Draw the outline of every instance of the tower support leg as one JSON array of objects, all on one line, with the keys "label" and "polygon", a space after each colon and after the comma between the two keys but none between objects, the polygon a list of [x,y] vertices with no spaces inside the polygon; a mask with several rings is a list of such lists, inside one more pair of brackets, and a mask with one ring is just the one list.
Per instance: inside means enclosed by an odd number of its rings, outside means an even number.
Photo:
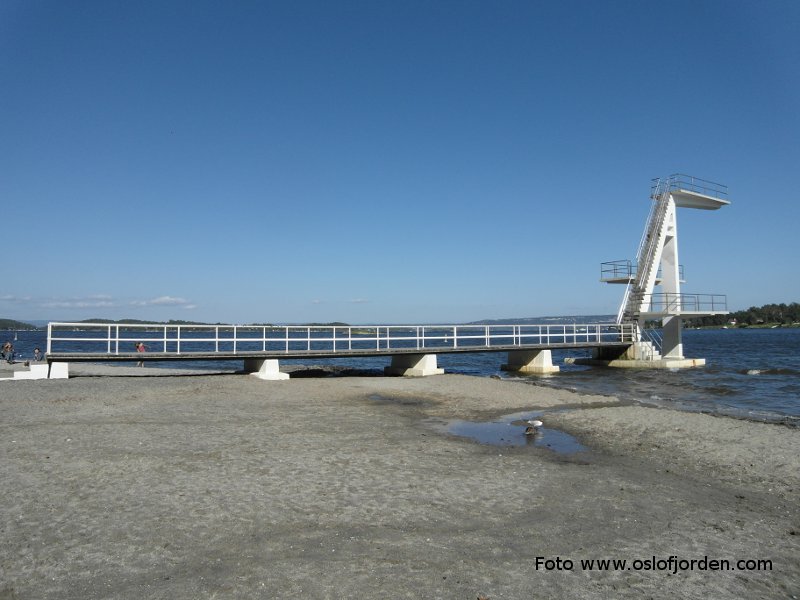
[{"label": "tower support leg", "polygon": [[683,359],[682,330],[682,319],[679,317],[668,317],[663,320],[662,326],[663,328],[663,337],[661,353],[663,358],[668,359]]}]

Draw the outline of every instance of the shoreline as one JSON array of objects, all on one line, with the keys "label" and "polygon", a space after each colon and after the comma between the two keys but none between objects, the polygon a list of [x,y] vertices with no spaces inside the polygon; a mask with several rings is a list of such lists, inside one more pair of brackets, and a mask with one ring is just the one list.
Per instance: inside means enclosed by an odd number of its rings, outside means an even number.
[{"label": "shoreline", "polygon": [[[695,331],[687,332],[687,356],[706,357],[707,364],[705,368],[682,370],[674,374],[660,371],[627,374],[612,370],[562,365],[561,372],[551,377],[537,376],[537,384],[595,393],[609,394],[647,404],[659,404],[672,408],[703,413],[711,412],[743,417],[758,422],[783,422],[800,426],[800,406],[797,401],[798,353],[800,349],[800,338],[795,335],[798,330],[775,330],[775,332],[738,332],[731,338],[731,332]],[[438,358],[439,366],[447,372],[486,376],[515,377],[498,369],[502,354],[443,354]],[[305,362],[301,359],[281,361],[281,367],[287,370],[298,364],[375,369],[383,372],[385,359],[342,359]],[[186,368],[240,370],[242,361],[222,362],[205,361],[180,363],[149,363],[165,369]],[[581,352],[554,352],[553,359],[558,365]],[[28,357],[33,346],[35,338],[26,338],[26,342],[20,341],[20,348]],[[110,363],[118,366],[126,363]]]},{"label": "shoreline", "polygon": [[[800,510],[796,501],[800,483],[800,433],[791,428],[619,403],[616,399],[482,377],[446,375],[415,379],[376,377],[304,377],[268,383],[246,375],[224,374],[169,377],[88,376],[56,381],[40,380],[0,387],[0,496],[4,526],[0,598],[192,598],[197,597],[424,598],[641,597],[790,597],[800,576]],[[430,420],[486,422],[503,415],[529,411],[541,414],[546,427],[570,433],[588,450],[563,455],[532,445],[501,448],[430,429]],[[651,558],[769,560],[771,569],[725,571],[585,570],[579,560]],[[573,570],[536,568],[538,558],[573,560]]]},{"label": "shoreline", "polygon": [[[539,380],[540,376],[524,376],[503,374],[490,376],[480,375],[462,375],[477,378],[499,378],[505,381],[513,381],[549,390],[564,390],[575,394],[596,397],[611,398],[620,403],[658,409],[671,410],[688,414],[698,414],[800,429],[800,416],[796,415],[767,412],[759,413],[749,409],[721,406],[717,406],[715,410],[680,401],[676,402],[666,400],[623,398],[611,393],[593,393],[589,391],[540,385]],[[196,368],[179,368],[173,364],[154,366],[137,367],[132,361],[130,365],[122,363],[70,363],[70,378],[92,377],[168,377],[246,374],[239,368],[213,369],[208,367]],[[281,364],[281,370],[294,378],[319,377],[323,378],[354,377],[387,377],[378,369],[336,366],[330,364],[318,365],[295,364]],[[12,364],[0,363],[0,378],[11,376],[13,371],[25,368],[22,360]],[[457,373],[445,372],[449,375],[461,375]]]}]

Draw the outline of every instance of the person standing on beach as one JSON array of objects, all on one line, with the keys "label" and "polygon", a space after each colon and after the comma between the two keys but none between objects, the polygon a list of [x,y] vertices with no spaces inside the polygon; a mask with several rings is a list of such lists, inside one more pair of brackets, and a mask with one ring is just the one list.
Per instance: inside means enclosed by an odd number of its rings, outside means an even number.
[{"label": "person standing on beach", "polygon": [[[141,353],[145,353],[146,349],[145,345],[141,342],[137,342],[136,346],[137,352]],[[144,366],[144,362],[140,360],[137,364],[138,367],[142,367]]]},{"label": "person standing on beach", "polygon": [[5,359],[9,364],[13,364],[14,360],[14,350],[13,346],[11,342],[7,342],[3,345],[2,354]]}]

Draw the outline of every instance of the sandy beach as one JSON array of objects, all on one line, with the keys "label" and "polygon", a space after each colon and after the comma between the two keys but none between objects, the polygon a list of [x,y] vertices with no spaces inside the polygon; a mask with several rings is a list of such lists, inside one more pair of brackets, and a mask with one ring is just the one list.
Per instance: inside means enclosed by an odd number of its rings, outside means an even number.
[{"label": "sandy beach", "polygon": [[[784,426],[625,404],[611,397],[579,395],[514,381],[453,375],[419,378],[297,376],[287,381],[263,381],[241,374],[161,376],[165,370],[86,366],[73,369],[70,380],[0,381],[0,501],[2,520],[0,555],[0,599],[183,598],[649,598],[800,598],[800,430]],[[588,450],[563,454],[541,445],[494,446],[446,432],[451,420],[488,422],[519,413],[540,414],[547,431],[569,433]],[[523,440],[523,426],[509,425],[509,434]],[[604,558],[626,562],[601,567]]]}]

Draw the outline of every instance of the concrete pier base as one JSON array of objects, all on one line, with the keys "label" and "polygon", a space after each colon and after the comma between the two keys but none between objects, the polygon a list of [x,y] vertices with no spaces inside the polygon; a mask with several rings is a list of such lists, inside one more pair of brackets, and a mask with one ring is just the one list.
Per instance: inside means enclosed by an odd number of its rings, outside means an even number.
[{"label": "concrete pier base", "polygon": [[289,374],[280,372],[279,369],[279,361],[276,359],[245,359],[244,364],[244,370],[257,378],[265,380],[285,380],[290,378]]},{"label": "concrete pier base", "polygon": [[508,363],[501,366],[501,370],[537,374],[545,374],[558,372],[561,368],[552,364],[552,354],[551,350],[516,350],[508,352]]},{"label": "concrete pier base", "polygon": [[445,370],[437,367],[437,358],[435,354],[401,354],[399,355],[393,355],[390,366],[385,367],[384,371],[385,375],[415,377],[443,374]]},{"label": "concrete pier base", "polygon": [[590,366],[601,366],[615,368],[663,369],[675,369],[701,367],[706,364],[706,359],[702,358],[693,359],[689,358],[676,359],[670,358],[664,358],[656,360],[640,360],[624,359],[606,360],[590,358],[573,358],[564,360],[570,364],[574,364]]},{"label": "concrete pier base", "polygon": [[69,372],[68,363],[62,362],[56,362],[49,365],[45,363],[31,363],[28,368],[18,368],[14,370],[13,377],[5,378],[0,378],[0,380],[26,380],[51,379],[65,379],[69,378]]},{"label": "concrete pier base", "polygon": [[659,369],[672,369],[691,368],[704,366],[706,362],[704,358],[663,357],[658,353],[650,342],[637,342],[626,349],[610,348],[599,348],[594,351],[592,358],[580,358],[566,359],[571,364],[620,368]]}]

